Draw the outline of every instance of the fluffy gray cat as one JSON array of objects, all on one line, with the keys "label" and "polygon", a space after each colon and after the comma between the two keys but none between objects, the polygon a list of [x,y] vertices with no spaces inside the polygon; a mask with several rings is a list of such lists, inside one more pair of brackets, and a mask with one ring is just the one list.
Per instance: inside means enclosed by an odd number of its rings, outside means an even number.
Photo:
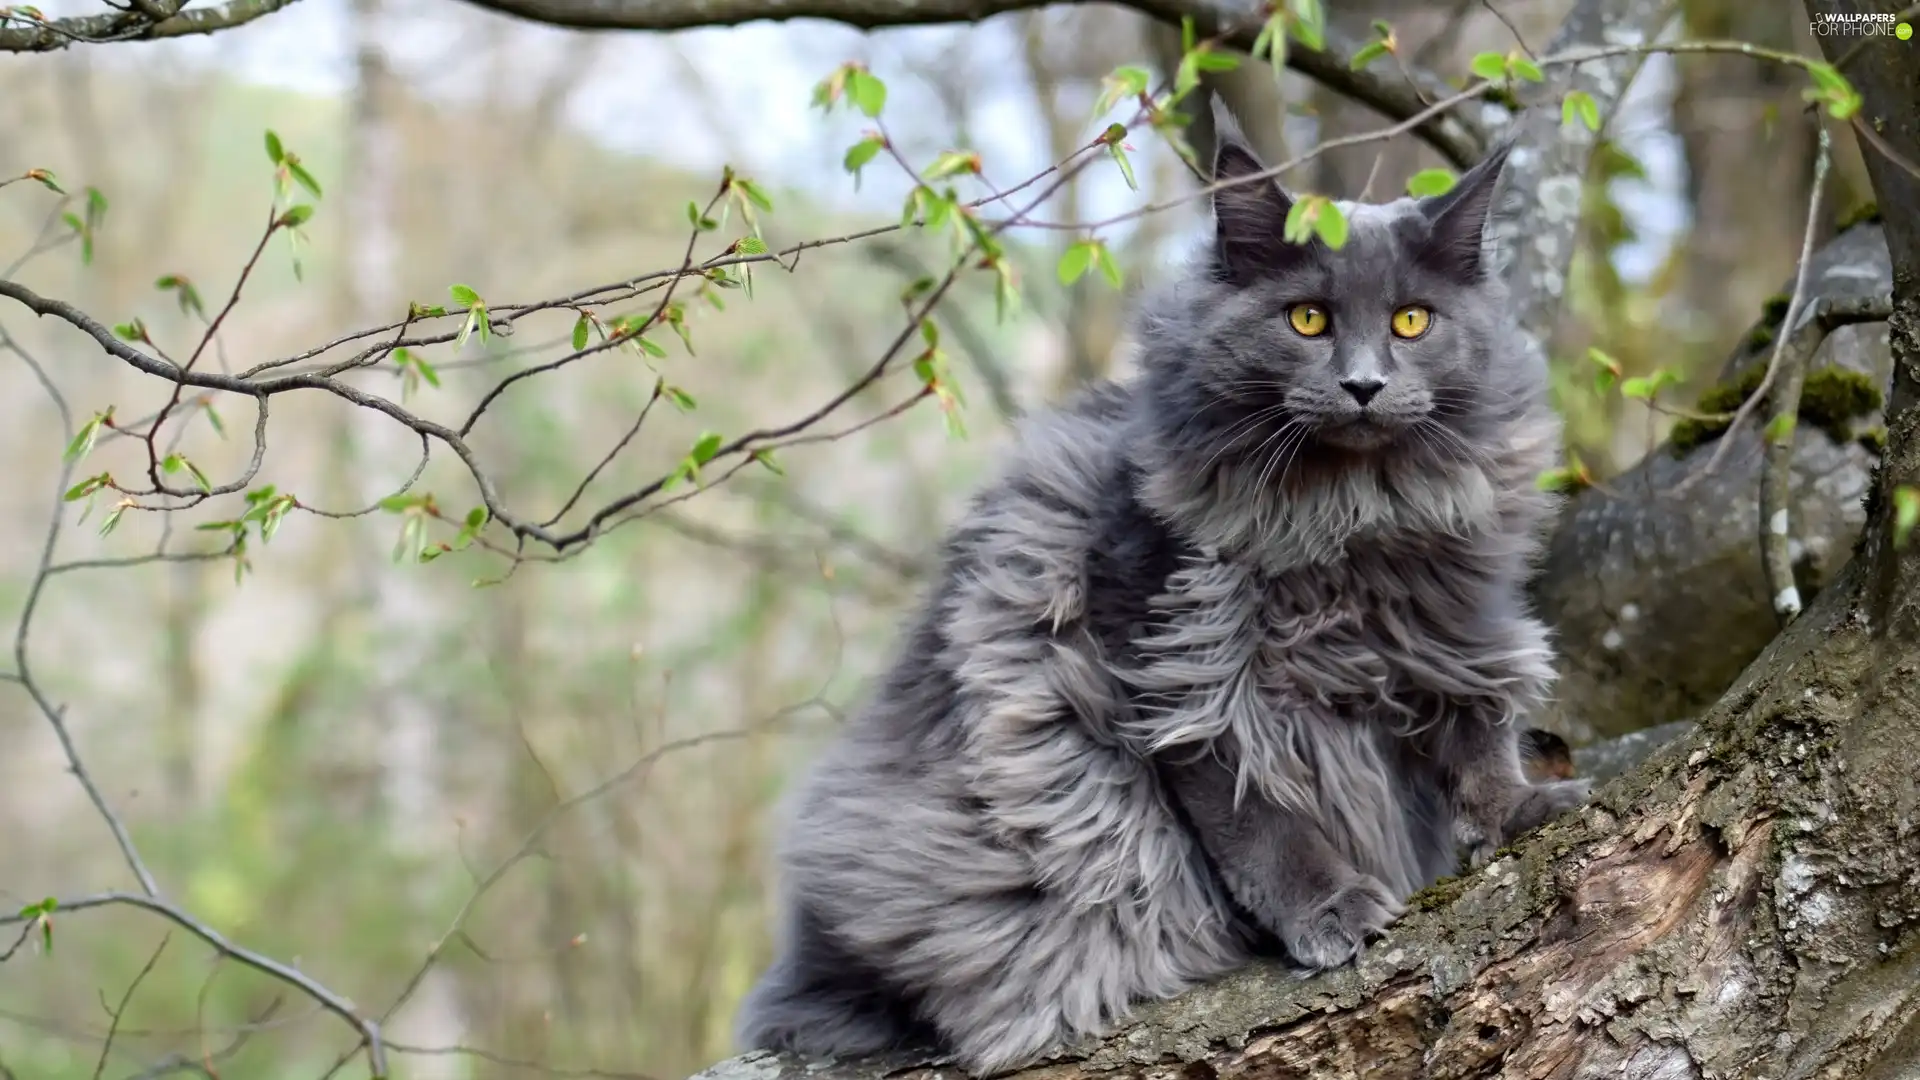
[{"label": "fluffy gray cat", "polygon": [[[939,582],[873,697],[794,792],[779,849],[780,954],[741,1008],[741,1042],[813,1056],[936,1046],[975,1074],[1006,1070],[1114,1025],[1140,1000],[1169,997],[1267,951],[1312,971],[1349,963],[1400,914],[1408,895],[1458,866],[1458,842],[1479,862],[1513,836],[1585,801],[1586,780],[1530,784],[1522,772],[1515,722],[1539,705],[1552,676],[1547,630],[1526,610],[1522,582],[1553,504],[1534,480],[1557,460],[1560,427],[1546,400],[1545,372],[1522,351],[1482,242],[1507,148],[1501,147],[1442,197],[1346,207],[1351,237],[1340,251],[1282,240],[1291,198],[1265,178],[1215,192],[1215,240],[1185,278],[1145,304],[1140,376],[1026,421],[1006,475],[979,495],[947,541]],[[1219,180],[1245,179],[1264,168],[1228,123],[1214,165]]]}]

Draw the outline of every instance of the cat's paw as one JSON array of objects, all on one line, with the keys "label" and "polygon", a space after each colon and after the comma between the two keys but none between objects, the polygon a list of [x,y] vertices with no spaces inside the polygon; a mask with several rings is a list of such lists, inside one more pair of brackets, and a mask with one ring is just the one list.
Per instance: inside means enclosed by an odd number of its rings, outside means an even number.
[{"label": "cat's paw", "polygon": [[1568,811],[1585,805],[1592,793],[1592,779],[1578,778],[1530,786],[1516,803],[1508,815],[1504,831],[1511,837],[1527,832],[1558,817]]},{"label": "cat's paw", "polygon": [[1507,833],[1503,825],[1482,820],[1479,815],[1471,816],[1463,814],[1455,819],[1454,832],[1456,841],[1466,850],[1468,866],[1473,870],[1485,865],[1496,851],[1504,845]]},{"label": "cat's paw", "polygon": [[1290,955],[1297,963],[1318,970],[1341,966],[1357,958],[1369,942],[1380,936],[1405,910],[1404,904],[1378,879],[1363,875],[1346,885],[1302,916],[1291,933],[1285,934],[1284,943]]}]

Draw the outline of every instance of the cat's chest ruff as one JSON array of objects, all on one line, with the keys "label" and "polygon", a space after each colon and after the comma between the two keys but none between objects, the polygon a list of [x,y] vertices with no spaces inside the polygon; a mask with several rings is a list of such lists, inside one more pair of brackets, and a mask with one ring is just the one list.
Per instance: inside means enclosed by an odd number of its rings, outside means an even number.
[{"label": "cat's chest ruff", "polygon": [[1437,612],[1426,610],[1398,583],[1371,578],[1350,560],[1275,574],[1245,563],[1203,553],[1188,559],[1153,603],[1149,629],[1136,643],[1143,682],[1158,693],[1256,695],[1272,708],[1355,697],[1378,698],[1418,692],[1422,667],[1409,644],[1438,631]]}]

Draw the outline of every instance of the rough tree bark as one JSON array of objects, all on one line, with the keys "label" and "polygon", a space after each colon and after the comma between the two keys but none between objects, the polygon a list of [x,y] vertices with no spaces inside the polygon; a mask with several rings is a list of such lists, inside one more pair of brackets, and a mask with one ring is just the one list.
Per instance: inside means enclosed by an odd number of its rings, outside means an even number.
[{"label": "rough tree bark", "polygon": [[[1421,893],[1409,915],[1354,968],[1302,982],[1269,967],[1252,967],[1177,1000],[1144,1009],[1133,1025],[1026,1072],[1025,1077],[1286,1080],[1517,1078],[1819,1077],[1898,1080],[1920,1075],[1920,700],[1920,545],[1896,551],[1891,526],[1894,486],[1920,481],[1920,176],[1873,154],[1868,165],[1885,218],[1893,285],[1890,349],[1894,364],[1885,460],[1871,482],[1858,550],[1807,610],[1770,644],[1692,731],[1598,793],[1591,807],[1525,838],[1475,875]],[[1849,70],[1865,99],[1863,118],[1897,154],[1920,162],[1920,51],[1881,42]],[[904,1061],[816,1063],[756,1053],[711,1068],[699,1080],[862,1080],[953,1075],[940,1065]],[[1813,11],[1864,11],[1869,0],[1807,0]],[[1830,56],[1850,44],[1845,38],[1822,40]]]}]

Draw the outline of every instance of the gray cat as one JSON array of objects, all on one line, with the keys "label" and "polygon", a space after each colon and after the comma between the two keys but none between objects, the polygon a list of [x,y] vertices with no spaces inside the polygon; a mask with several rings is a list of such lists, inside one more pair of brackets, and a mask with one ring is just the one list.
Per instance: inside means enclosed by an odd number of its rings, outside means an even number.
[{"label": "gray cat", "polygon": [[[1186,278],[1147,303],[1140,323],[1142,375],[1028,420],[1005,476],[979,495],[946,543],[941,577],[888,676],[793,795],[780,848],[780,954],[741,1008],[741,1042],[813,1056],[932,1046],[979,1075],[1009,1069],[1118,1023],[1139,1000],[1168,997],[1268,952],[1313,971],[1350,962],[1399,915],[1409,894],[1456,868],[1460,841],[1477,864],[1508,839],[1586,800],[1587,781],[1530,784],[1522,773],[1515,722],[1539,706],[1552,678],[1548,633],[1525,609],[1522,581],[1554,503],[1534,482],[1558,457],[1560,425],[1546,402],[1545,372],[1520,350],[1497,278],[1483,262],[1483,236],[1507,150],[1503,146],[1442,197],[1345,207],[1352,231],[1341,251],[1281,239],[1291,199],[1266,178],[1215,192],[1215,240]],[[1246,179],[1264,168],[1228,123],[1214,165],[1218,180]]]}]

